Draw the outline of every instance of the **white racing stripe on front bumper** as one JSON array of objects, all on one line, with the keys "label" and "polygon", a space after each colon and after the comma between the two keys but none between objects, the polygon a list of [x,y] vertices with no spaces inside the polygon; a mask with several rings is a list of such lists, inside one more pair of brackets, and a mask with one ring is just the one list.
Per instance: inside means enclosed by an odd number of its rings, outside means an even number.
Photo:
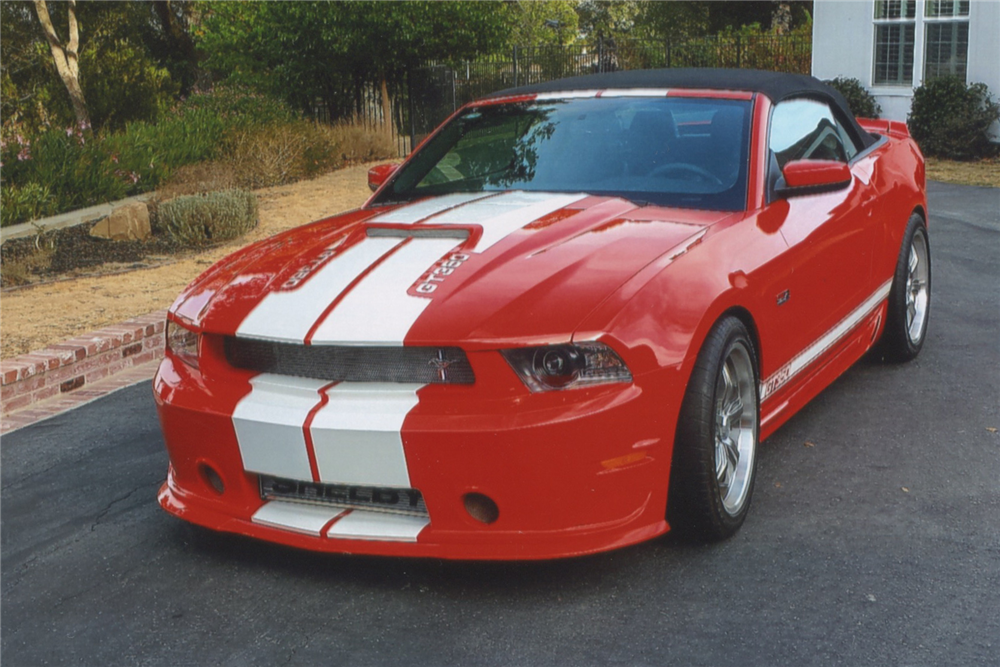
[{"label": "white racing stripe on front bumper", "polygon": [[261,506],[252,517],[252,522],[272,527],[316,536],[320,536],[324,527],[337,516],[346,512],[344,508],[331,507],[279,501],[270,501]]},{"label": "white racing stripe on front bumper", "polygon": [[321,482],[366,486],[411,488],[401,434],[402,426],[407,414],[418,402],[417,391],[425,385],[418,384],[363,383],[343,383],[325,391],[330,401],[314,415],[310,430]]},{"label": "white racing stripe on front bumper", "polygon": [[[375,268],[345,295],[343,299],[323,321],[312,336],[311,344],[389,345],[400,346],[412,325],[430,303],[429,298],[410,296],[407,289],[440,259],[461,242],[455,238],[411,238],[409,242]],[[391,239],[399,244],[400,239]]]},{"label": "white racing stripe on front bumper", "polygon": [[323,528],[339,516],[344,515],[325,532],[326,538],[411,542],[415,542],[419,534],[430,522],[429,518],[341,508],[282,501],[269,501],[260,507],[251,518],[252,522],[266,526],[319,537],[323,535]]},{"label": "white racing stripe on front bumper", "polygon": [[325,535],[329,538],[415,542],[419,534],[431,521],[426,517],[409,516],[358,510],[353,510],[330,527]]},{"label": "white racing stripe on front bumper", "polygon": [[269,374],[261,374],[251,379],[252,391],[237,404],[232,418],[244,467],[247,471],[293,479],[312,480],[303,426],[309,413],[320,401],[319,390],[329,382]]},{"label": "white racing stripe on front bumper", "polygon": [[237,336],[242,337],[302,343],[314,323],[331,303],[368,267],[404,240],[397,238],[366,238],[332,259],[293,290],[271,292],[244,318],[237,331]]}]

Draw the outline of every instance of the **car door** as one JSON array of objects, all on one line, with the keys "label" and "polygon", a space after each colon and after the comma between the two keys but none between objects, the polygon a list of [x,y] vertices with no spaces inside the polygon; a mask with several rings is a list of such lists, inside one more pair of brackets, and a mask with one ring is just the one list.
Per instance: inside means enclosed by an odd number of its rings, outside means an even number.
[{"label": "car door", "polygon": [[[784,338],[792,355],[801,353],[832,331],[870,295],[872,249],[876,228],[874,214],[877,199],[868,170],[853,164],[851,182],[843,188],[816,194],[770,193],[786,214],[778,229],[788,245],[786,260],[790,269],[788,286],[775,297],[781,308],[780,318],[786,326]],[[818,100],[800,98],[779,103],[772,112],[769,134],[770,170],[779,170],[790,161],[801,159],[850,161],[859,150],[826,103]],[[779,173],[771,173],[770,183],[778,182]]]}]

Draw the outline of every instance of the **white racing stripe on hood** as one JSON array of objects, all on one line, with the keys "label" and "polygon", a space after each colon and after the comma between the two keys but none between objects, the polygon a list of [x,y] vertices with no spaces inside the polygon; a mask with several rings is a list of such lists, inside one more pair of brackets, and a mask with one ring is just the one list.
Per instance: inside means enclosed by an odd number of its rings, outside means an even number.
[{"label": "white racing stripe on hood", "polygon": [[268,374],[262,374],[250,379],[252,391],[238,403],[232,417],[243,465],[247,471],[300,480],[311,480],[312,476],[303,427],[309,413],[321,400],[319,390],[329,382],[324,381]]},{"label": "white racing stripe on hood", "polygon": [[479,225],[483,226],[483,235],[473,250],[478,253],[482,253],[514,232],[547,215],[586,197],[586,194],[558,194],[515,191],[467,204],[447,211],[427,221],[432,224]]},{"label": "white racing stripe on hood", "polygon": [[430,303],[430,299],[407,295],[408,288],[461,241],[453,238],[411,238],[409,242],[374,269],[347,293],[316,330],[311,339],[313,345],[335,344],[400,346],[412,325]]},{"label": "white racing stripe on hood", "polygon": [[404,418],[418,402],[417,391],[424,386],[419,384],[371,383],[343,383],[325,391],[330,401],[316,413],[311,424],[310,431],[321,482],[365,486],[411,488],[401,434]]},{"label": "white racing stripe on hood", "polygon": [[237,336],[243,337],[301,343],[314,323],[329,305],[360,273],[404,240],[397,238],[366,238],[329,261],[295,289],[288,291],[275,291],[267,294],[244,319],[237,330]]},{"label": "white racing stripe on hood", "polygon": [[432,198],[407,205],[401,207],[373,218],[370,222],[377,223],[413,224],[452,208],[496,194],[489,192],[481,192],[479,193],[455,193]]}]

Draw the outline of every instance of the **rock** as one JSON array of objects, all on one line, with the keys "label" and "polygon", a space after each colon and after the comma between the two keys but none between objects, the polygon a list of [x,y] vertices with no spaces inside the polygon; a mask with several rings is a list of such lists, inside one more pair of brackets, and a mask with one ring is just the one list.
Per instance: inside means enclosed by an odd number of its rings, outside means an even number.
[{"label": "rock", "polygon": [[146,204],[141,202],[132,202],[115,208],[109,216],[96,223],[90,230],[90,235],[117,241],[124,240],[144,240],[150,238],[151,232],[149,214]]}]

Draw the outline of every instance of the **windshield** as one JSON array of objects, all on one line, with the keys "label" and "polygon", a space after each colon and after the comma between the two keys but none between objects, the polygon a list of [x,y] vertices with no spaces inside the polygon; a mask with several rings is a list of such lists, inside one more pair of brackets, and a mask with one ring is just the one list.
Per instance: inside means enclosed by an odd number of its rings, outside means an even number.
[{"label": "windshield", "polygon": [[634,97],[604,97],[486,105],[469,108],[449,123],[408,162],[373,204],[377,205],[448,193],[514,190],[584,193],[624,197],[635,202],[703,209],[738,210],[745,208],[750,101],[738,100]]}]

